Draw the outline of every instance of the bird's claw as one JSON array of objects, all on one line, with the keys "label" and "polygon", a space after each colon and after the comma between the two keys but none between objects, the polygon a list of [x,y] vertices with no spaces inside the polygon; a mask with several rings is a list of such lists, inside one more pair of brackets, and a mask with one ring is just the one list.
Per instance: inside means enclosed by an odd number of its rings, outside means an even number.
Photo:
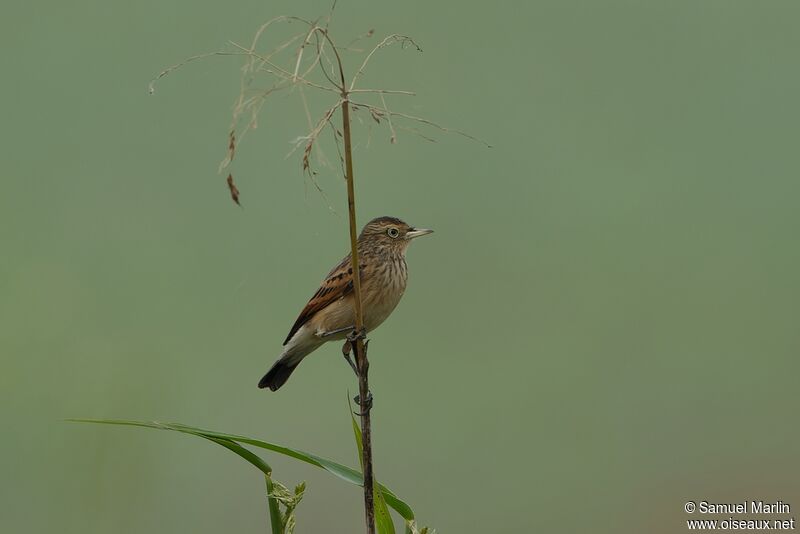
[{"label": "bird's claw", "polygon": [[364,410],[360,413],[358,412],[354,412],[355,415],[361,416],[365,415],[369,413],[373,405],[373,397],[372,392],[368,391],[367,395],[363,402],[360,397],[360,395],[356,395],[353,399],[354,403],[360,406]]},{"label": "bird's claw", "polygon": [[348,355],[344,356],[347,362],[350,366],[354,373],[358,378],[359,374],[359,373],[356,365],[350,357],[349,353]]},{"label": "bird's claw", "polygon": [[366,329],[362,327],[359,331],[355,329],[348,333],[346,337],[347,341],[351,343],[351,344],[355,343],[359,339],[366,339]]},{"label": "bird's claw", "polygon": [[[342,353],[345,359],[352,369],[357,377],[361,375],[358,368],[358,362],[354,362],[351,356],[351,351],[356,356],[356,360],[359,359],[357,354],[356,347],[357,340],[366,338],[366,329],[363,328],[359,330],[353,330],[346,336],[346,340],[342,347]],[[365,353],[370,340],[366,340],[363,345]]]}]

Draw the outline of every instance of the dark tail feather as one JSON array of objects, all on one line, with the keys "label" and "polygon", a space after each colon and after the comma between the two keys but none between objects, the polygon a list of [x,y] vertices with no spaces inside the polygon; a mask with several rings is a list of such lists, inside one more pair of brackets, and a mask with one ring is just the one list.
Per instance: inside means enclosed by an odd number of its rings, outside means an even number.
[{"label": "dark tail feather", "polygon": [[288,379],[297,366],[297,364],[293,365],[283,361],[283,359],[279,359],[265,375],[261,379],[258,384],[258,388],[268,388],[272,391],[278,390]]}]

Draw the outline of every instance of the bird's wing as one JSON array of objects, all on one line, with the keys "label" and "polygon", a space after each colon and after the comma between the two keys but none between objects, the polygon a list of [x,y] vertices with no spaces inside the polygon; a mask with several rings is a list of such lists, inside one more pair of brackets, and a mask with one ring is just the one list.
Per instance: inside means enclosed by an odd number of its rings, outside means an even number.
[{"label": "bird's wing", "polygon": [[[332,269],[316,292],[311,298],[301,312],[291,329],[283,344],[286,345],[299,329],[313,317],[318,312],[322,310],[332,303],[352,293],[353,289],[353,278],[351,264],[351,256],[348,254],[337,266]],[[363,272],[360,277],[363,281]]]}]

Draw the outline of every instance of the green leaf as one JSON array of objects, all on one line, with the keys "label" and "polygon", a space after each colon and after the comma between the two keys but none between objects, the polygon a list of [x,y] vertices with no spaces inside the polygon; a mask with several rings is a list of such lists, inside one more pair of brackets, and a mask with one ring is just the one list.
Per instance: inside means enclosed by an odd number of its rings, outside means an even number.
[{"label": "green leaf", "polygon": [[[385,500],[379,484],[373,474],[373,488],[376,527],[379,534],[395,534],[394,524],[388,510],[386,500]],[[349,402],[349,393],[348,396],[348,410],[349,410],[360,462],[363,470],[363,440],[361,430],[353,414],[352,408]]]},{"label": "green leaf", "polygon": [[[305,452],[249,437],[222,433],[174,423],[151,422],[124,420],[100,419],[70,419],[68,421],[101,424],[131,426],[167,430],[198,436],[213,441],[213,438],[224,440],[238,444],[246,444],[288,456],[320,468],[347,482],[359,486],[363,486],[363,478],[360,472],[336,462]],[[386,504],[392,508],[407,521],[413,521],[415,516],[411,507],[383,485],[377,484],[375,488],[379,488]],[[246,449],[242,447],[243,450],[250,452]]]},{"label": "green leaf", "polygon": [[274,484],[271,476],[265,474],[266,489],[268,501],[268,507],[271,529],[273,534],[284,534],[283,529],[283,523],[277,499],[272,496],[274,489]]}]

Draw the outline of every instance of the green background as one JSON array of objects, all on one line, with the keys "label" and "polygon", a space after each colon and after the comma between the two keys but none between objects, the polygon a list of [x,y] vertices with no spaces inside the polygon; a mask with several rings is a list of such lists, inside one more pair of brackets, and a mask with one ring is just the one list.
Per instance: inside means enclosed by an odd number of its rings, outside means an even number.
[{"label": "green background", "polygon": [[[435,145],[402,130],[393,146],[387,130],[356,125],[356,178],[359,221],[388,213],[437,232],[410,247],[410,289],[391,319],[370,337],[377,476],[413,505],[420,519],[444,532],[685,532],[685,500],[781,499],[800,508],[797,410],[800,279],[799,223],[800,7],[795,1],[692,1],[647,2],[340,2],[331,31],[343,42],[368,30],[413,35],[425,52],[392,48],[377,55],[361,86],[417,90],[417,98],[393,97],[392,106],[486,138],[491,149],[453,135],[437,135]],[[191,64],[163,80],[149,97],[146,82],[161,69],[190,55],[222,48],[229,39],[246,43],[261,22],[278,14],[324,15],[327,2],[83,1],[8,4],[0,21],[1,116],[0,255],[0,531],[12,533],[265,532],[263,481],[254,469],[221,448],[190,437],[137,429],[76,425],[66,417],[114,417],[174,421],[270,439],[356,465],[344,394],[357,386],[334,345],[318,350],[277,394],[254,387],[273,360],[289,327],[320,279],[347,251],[344,183],[326,168],[318,177],[328,201],[303,177],[298,156],[286,159],[290,141],[306,131],[297,93],[278,94],[265,106],[259,129],[243,140],[233,166],[245,209],[234,207],[216,170],[226,148],[231,106],[239,90],[240,58],[213,58]],[[299,510],[299,532],[357,532],[362,529],[361,492],[319,471],[276,456],[266,456],[286,484],[307,480],[310,488]],[[309,94],[318,112],[331,95]]]}]

